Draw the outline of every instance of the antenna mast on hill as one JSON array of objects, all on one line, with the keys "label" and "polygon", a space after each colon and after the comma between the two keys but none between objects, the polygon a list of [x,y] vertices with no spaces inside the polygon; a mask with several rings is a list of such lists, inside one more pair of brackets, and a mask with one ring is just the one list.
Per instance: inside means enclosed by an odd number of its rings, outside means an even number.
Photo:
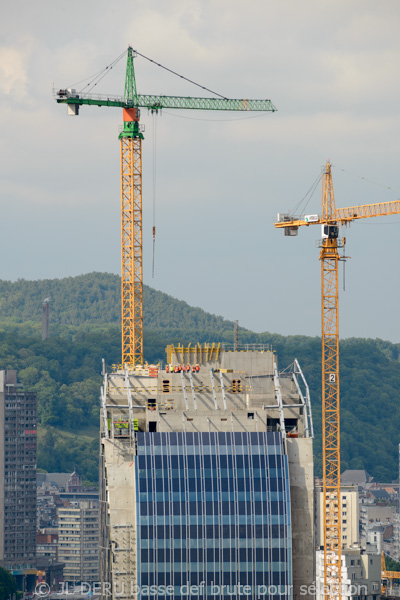
[{"label": "antenna mast on hill", "polygon": [[49,297],[45,299],[44,298],[42,305],[42,340],[48,339],[49,335],[49,303],[52,299]]},{"label": "antenna mast on hill", "polygon": [[238,351],[239,337],[238,332],[239,326],[239,322],[240,321],[236,320],[234,322],[234,351]]}]

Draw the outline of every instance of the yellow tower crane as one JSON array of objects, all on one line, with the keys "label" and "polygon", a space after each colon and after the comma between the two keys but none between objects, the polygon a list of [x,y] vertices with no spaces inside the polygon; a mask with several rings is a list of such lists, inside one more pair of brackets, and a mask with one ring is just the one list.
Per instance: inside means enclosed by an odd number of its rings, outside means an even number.
[{"label": "yellow tower crane", "polygon": [[396,580],[400,581],[400,571],[390,571],[386,570],[386,565],[385,554],[382,550],[381,557],[381,596],[393,596],[393,581]]},{"label": "yellow tower crane", "polygon": [[322,351],[322,371],[323,481],[324,531],[324,586],[326,598],[341,600],[341,522],[340,499],[340,407],[338,289],[338,264],[341,259],[337,250],[345,245],[345,238],[339,239],[339,225],[348,224],[357,219],[400,214],[400,200],[396,201],[336,209],[335,205],[331,169],[331,165],[328,161],[323,174],[322,197],[322,215],[291,216],[287,214],[279,214],[275,227],[284,229],[286,236],[297,235],[299,227],[318,224],[322,226],[322,240],[320,244],[321,278]]},{"label": "yellow tower crane", "polygon": [[[80,106],[85,105],[118,107],[123,108],[123,129],[119,136],[121,143],[121,283],[122,319],[122,365],[131,367],[143,364],[143,271],[142,248],[142,145],[143,135],[139,126],[140,108],[146,108],[152,112],[160,112],[163,108],[176,109],[239,111],[264,111],[273,112],[277,110],[270,100],[228,99],[202,86],[205,91],[213,93],[215,97],[190,97],[143,95],[137,94],[133,59],[137,55],[154,62],[128,46],[125,85],[125,92],[123,97],[93,95],[77,92],[73,89],[60,89],[57,93],[57,103],[67,104],[69,115],[78,115]],[[180,75],[180,78],[193,82]]]}]

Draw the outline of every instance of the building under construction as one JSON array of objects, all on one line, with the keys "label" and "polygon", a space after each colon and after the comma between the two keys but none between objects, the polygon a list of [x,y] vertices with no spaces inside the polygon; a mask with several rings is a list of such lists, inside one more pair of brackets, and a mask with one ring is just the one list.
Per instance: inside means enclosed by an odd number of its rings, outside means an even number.
[{"label": "building under construction", "polygon": [[168,597],[237,598],[242,595],[252,598],[308,598],[307,589],[314,581],[313,490],[313,430],[308,388],[298,362],[279,374],[276,355],[267,347],[230,351],[214,346],[167,347],[167,365],[118,369],[104,376],[101,402],[101,556],[100,565],[103,597],[137,598],[151,595],[158,598]]}]

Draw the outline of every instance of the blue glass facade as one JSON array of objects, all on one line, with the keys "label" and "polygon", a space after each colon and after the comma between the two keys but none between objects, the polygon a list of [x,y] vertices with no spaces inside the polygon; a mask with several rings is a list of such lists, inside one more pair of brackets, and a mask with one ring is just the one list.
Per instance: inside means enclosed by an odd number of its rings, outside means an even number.
[{"label": "blue glass facade", "polygon": [[199,597],[228,600],[234,598],[288,598],[292,598],[291,533],[289,481],[287,457],[283,450],[282,435],[278,432],[171,432],[157,433],[139,432],[137,436],[136,476],[137,504],[137,582],[142,596],[185,598]]}]

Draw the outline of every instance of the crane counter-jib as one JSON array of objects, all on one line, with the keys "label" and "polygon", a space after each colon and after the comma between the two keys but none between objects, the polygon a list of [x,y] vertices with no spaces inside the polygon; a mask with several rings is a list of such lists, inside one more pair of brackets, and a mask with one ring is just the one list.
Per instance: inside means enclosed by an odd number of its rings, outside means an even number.
[{"label": "crane counter-jib", "polygon": [[94,95],[82,97],[74,91],[61,89],[57,93],[57,102],[72,105],[112,106],[114,107],[129,108],[138,107],[156,111],[164,109],[191,109],[204,110],[237,111],[244,112],[248,111],[271,112],[277,111],[271,100],[245,99],[210,98],[200,97],[189,97],[154,95],[138,95],[133,100],[127,99],[121,96],[101,95]]},{"label": "crane counter-jib", "polygon": [[287,220],[275,222],[275,227],[277,228],[294,227],[299,227],[304,225],[317,224],[321,224],[322,220],[319,219],[312,222],[311,223],[303,219],[287,219]]}]

